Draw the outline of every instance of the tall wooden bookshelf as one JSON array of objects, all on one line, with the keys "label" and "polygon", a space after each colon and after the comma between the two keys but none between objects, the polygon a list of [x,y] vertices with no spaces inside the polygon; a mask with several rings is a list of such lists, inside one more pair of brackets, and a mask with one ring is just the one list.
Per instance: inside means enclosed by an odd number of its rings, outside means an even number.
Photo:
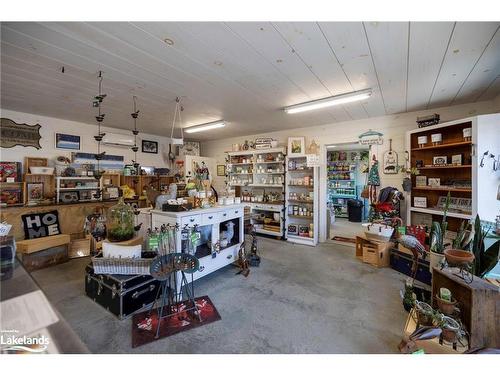
[{"label": "tall wooden bookshelf", "polygon": [[[470,209],[464,209],[450,208],[447,215],[448,227],[450,231],[456,231],[462,221],[471,219],[476,210],[476,204],[473,198],[473,190],[476,184],[473,178],[474,150],[474,140],[472,136],[472,129],[475,125],[474,118],[471,118],[417,129],[407,133],[407,145],[410,155],[410,166],[419,170],[419,177],[412,175],[412,191],[407,203],[407,222],[413,224],[418,224],[418,214],[432,215],[432,221],[441,221],[443,214],[442,202],[449,192],[452,200],[452,206],[470,200]],[[426,207],[416,207],[415,198],[426,198],[427,202]],[[432,134],[441,134],[442,142],[432,143]],[[425,185],[417,186],[417,178],[421,179],[424,175],[427,181]],[[471,138],[464,137],[464,129],[471,128]],[[452,160],[455,155],[460,155],[461,161],[453,164]],[[419,137],[427,137],[427,143],[419,145]],[[439,186],[430,183],[429,179],[440,179]],[[439,164],[443,159],[445,163]]]}]

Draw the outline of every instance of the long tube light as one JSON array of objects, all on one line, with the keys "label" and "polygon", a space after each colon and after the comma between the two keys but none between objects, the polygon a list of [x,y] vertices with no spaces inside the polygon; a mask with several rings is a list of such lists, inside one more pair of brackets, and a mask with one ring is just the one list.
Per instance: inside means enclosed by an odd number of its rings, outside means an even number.
[{"label": "long tube light", "polygon": [[220,120],[214,122],[202,124],[194,126],[187,128],[184,129],[184,132],[189,133],[195,133],[214,129],[219,128],[225,127],[225,123],[224,120]]},{"label": "long tube light", "polygon": [[366,89],[364,90],[356,91],[344,94],[329,97],[298,104],[286,107],[284,109],[285,112],[290,114],[303,112],[338,105],[366,99],[370,97],[372,93],[371,89]]}]

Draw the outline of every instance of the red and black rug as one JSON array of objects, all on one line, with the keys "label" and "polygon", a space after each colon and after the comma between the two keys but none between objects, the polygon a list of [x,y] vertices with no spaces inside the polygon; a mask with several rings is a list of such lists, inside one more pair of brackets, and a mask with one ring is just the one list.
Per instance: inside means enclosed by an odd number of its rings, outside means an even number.
[{"label": "red and black rug", "polygon": [[[183,302],[173,307],[173,310],[178,312],[176,314],[162,319],[160,328],[159,339],[166,337],[204,325],[220,320],[222,320],[217,310],[208,296],[204,296],[195,298],[196,303],[202,319],[201,323],[193,310],[185,311],[190,307],[188,303]],[[134,348],[148,343],[157,340],[155,337],[157,328],[158,320],[157,311],[155,308],[149,316],[148,312],[144,312],[134,315],[132,319],[132,347]]]}]

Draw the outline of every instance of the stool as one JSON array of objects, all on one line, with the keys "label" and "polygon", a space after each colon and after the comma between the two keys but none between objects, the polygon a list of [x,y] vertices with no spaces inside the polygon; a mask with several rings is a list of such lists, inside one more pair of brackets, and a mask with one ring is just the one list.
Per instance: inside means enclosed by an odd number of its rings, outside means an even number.
[{"label": "stool", "polygon": [[32,271],[68,261],[68,252],[71,240],[70,234],[61,234],[57,235],[24,240],[23,240],[16,243],[17,249],[17,253],[21,255],[21,259],[24,266],[28,271]]},{"label": "stool", "polygon": [[[159,335],[162,319],[175,315],[179,313],[178,308],[181,303],[186,302],[190,302],[192,306],[182,311],[183,313],[194,310],[196,315],[201,323],[201,315],[196,305],[194,298],[194,284],[193,275],[199,268],[199,260],[195,256],[185,253],[171,253],[166,255],[158,256],[151,265],[151,276],[160,282],[160,288],[158,288],[157,294],[149,312],[150,315],[156,302],[161,294],[161,299],[157,308],[158,323],[155,338],[159,338]],[[188,284],[186,274],[191,274],[191,288]],[[183,294],[182,291],[185,288],[187,299],[182,299]],[[165,307],[168,309],[168,314],[164,316],[163,311]],[[177,285],[180,281],[179,294],[177,291]],[[182,275],[178,281],[177,271]]]}]

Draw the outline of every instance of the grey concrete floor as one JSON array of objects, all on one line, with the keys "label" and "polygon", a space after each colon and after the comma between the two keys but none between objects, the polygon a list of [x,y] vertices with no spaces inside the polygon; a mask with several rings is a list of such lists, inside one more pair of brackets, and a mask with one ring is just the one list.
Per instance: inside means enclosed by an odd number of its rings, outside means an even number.
[{"label": "grey concrete floor", "polygon": [[196,295],[209,295],[220,313],[222,320],[133,349],[131,345],[131,320],[120,321],[84,295],[84,268],[90,259],[80,258],[57,266],[33,272],[33,276],[51,301],[93,353],[396,353],[406,318],[398,293],[405,277],[389,268],[376,269],[355,259],[353,248],[336,244],[322,244],[314,248],[267,239],[259,238],[262,260],[260,268],[252,268],[248,278],[235,274],[237,268],[229,266],[196,282]]}]

